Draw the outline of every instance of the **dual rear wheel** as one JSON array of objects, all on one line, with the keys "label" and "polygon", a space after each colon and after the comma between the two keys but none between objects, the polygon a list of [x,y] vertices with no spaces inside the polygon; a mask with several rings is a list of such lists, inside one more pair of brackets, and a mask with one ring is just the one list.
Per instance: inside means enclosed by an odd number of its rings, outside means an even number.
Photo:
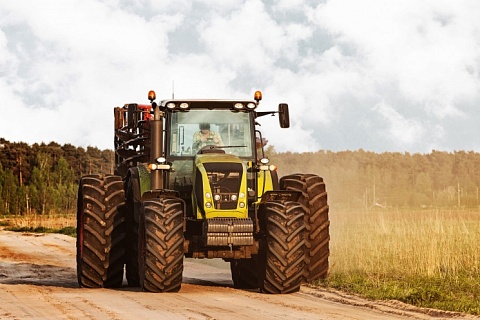
[{"label": "dual rear wheel", "polygon": [[[308,282],[326,278],[328,272],[329,242],[330,238],[329,231],[330,220],[328,216],[329,208],[327,202],[327,194],[325,184],[322,178],[313,174],[292,174],[280,179],[280,189],[285,190],[297,191],[301,194],[297,204],[303,209],[303,226],[297,225],[297,229],[303,229],[304,259],[301,272],[296,268],[297,276],[301,273],[303,281]],[[291,274],[281,276],[281,269],[275,266],[288,265],[286,262],[290,256],[286,242],[287,238],[281,240],[285,229],[279,228],[278,221],[284,220],[284,225],[289,219],[281,212],[286,212],[286,208],[280,209],[281,203],[267,202],[260,205],[259,212],[260,217],[267,217],[261,230],[266,230],[261,247],[260,254],[248,259],[234,260],[230,262],[234,287],[241,289],[249,289],[260,288],[262,292],[277,293],[290,292],[300,289],[295,281],[295,289],[286,285],[282,285],[280,279],[287,279]],[[298,230],[290,225],[291,230],[286,231],[293,234]],[[287,266],[284,270],[290,270]],[[272,273],[274,269],[277,273]]]},{"label": "dual rear wheel", "polygon": [[121,287],[123,279],[125,244],[125,220],[123,183],[121,177],[109,175],[89,175],[82,178],[79,185],[77,209],[77,274],[78,282],[81,286],[90,288],[101,287]]},{"label": "dual rear wheel", "polygon": [[158,198],[146,200],[141,204],[135,198],[135,180],[129,181],[127,188],[127,205],[125,201],[125,193],[121,177],[110,175],[90,175],[82,178],[79,185],[77,211],[77,276],[79,286],[93,288],[108,288],[121,287],[124,275],[124,265],[127,264],[126,275],[129,286],[140,286],[144,291],[159,292],[174,292],[180,290],[183,268],[183,245],[184,241],[183,228],[184,202],[177,198]]},{"label": "dual rear wheel", "polygon": [[320,279],[325,279],[328,273],[329,243],[330,238],[329,231],[330,222],[328,217],[329,209],[327,202],[327,195],[325,183],[322,178],[314,174],[294,174],[285,176],[280,179],[280,188],[286,190],[299,191],[301,195],[298,201],[305,210],[305,225],[306,229],[305,238],[305,262],[304,277],[306,282],[311,282]]}]

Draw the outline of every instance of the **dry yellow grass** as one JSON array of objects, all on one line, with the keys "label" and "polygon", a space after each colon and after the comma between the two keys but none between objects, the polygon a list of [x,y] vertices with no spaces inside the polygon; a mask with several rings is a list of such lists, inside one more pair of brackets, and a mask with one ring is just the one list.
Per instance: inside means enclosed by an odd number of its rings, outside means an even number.
[{"label": "dry yellow grass", "polygon": [[443,210],[405,211],[392,210],[361,212],[336,212],[331,209],[331,269],[331,273],[347,273],[359,271],[381,279],[384,275],[443,277],[455,277],[460,274],[465,275],[478,275],[480,271],[480,251],[478,247],[480,240],[480,211],[466,210]]},{"label": "dry yellow grass", "polygon": [[36,215],[32,214],[30,215],[14,216],[0,217],[0,221],[4,224],[16,228],[29,228],[34,229],[42,227],[49,229],[61,229],[67,227],[76,227],[76,214],[46,215]]}]

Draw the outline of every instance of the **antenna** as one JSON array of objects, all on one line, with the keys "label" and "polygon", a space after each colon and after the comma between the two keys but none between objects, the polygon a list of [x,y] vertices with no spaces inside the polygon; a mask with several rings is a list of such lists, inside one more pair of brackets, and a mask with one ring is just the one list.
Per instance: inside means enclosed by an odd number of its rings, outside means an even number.
[{"label": "antenna", "polygon": [[172,99],[174,99],[174,80],[172,80]]}]

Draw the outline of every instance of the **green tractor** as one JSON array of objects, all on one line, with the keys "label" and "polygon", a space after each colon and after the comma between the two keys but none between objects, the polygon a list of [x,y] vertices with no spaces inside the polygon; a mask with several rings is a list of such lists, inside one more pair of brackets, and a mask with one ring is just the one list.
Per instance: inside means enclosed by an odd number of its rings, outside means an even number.
[{"label": "green tractor", "polygon": [[262,292],[275,294],[297,292],[302,283],[326,277],[328,270],[329,242],[329,226],[327,196],[324,180],[315,174],[294,174],[278,178],[276,169],[264,155],[261,132],[256,129],[258,117],[278,114],[281,128],[289,128],[288,104],[279,104],[278,111],[262,112],[256,111],[261,99],[261,92],[257,91],[253,100],[164,100],[157,104],[154,91],[149,91],[149,105],[129,104],[114,109],[115,174],[97,174],[82,177],[79,184],[77,220],[77,273],[79,285],[83,287],[121,287],[125,275],[129,286],[140,286],[144,292],[176,292],[181,288],[184,258],[220,258],[230,263],[234,288],[258,289]]}]

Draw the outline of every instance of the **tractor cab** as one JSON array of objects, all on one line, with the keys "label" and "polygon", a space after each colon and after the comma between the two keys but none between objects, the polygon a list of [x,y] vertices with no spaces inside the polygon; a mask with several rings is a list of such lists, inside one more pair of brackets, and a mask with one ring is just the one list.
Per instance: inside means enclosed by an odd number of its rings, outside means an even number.
[{"label": "tractor cab", "polygon": [[172,166],[165,178],[165,185],[167,189],[178,191],[180,198],[184,200],[187,206],[187,217],[193,220],[202,220],[223,217],[248,218],[248,204],[256,201],[258,178],[256,167],[257,151],[255,147],[255,110],[257,103],[253,101],[195,100],[169,100],[160,102],[160,106],[165,112],[164,118],[165,123],[164,146],[166,162]]}]

